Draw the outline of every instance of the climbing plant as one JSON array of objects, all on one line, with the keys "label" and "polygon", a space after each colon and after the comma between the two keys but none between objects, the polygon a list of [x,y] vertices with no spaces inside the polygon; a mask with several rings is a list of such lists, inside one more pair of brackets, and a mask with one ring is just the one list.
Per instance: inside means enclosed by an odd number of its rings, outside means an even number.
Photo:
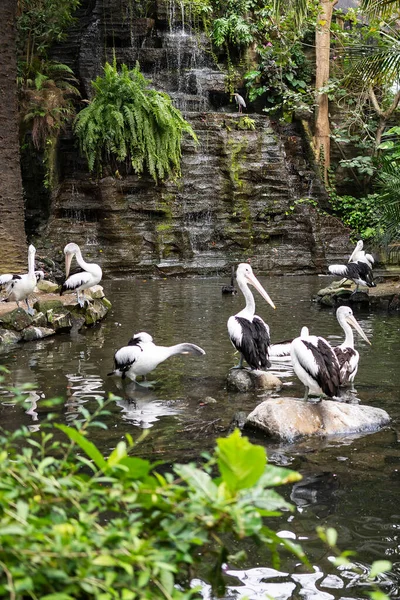
[{"label": "climbing plant", "polygon": [[174,107],[168,94],[159,92],[148,87],[150,82],[142,75],[138,63],[132,71],[124,63],[118,71],[116,64],[106,63],[103,76],[98,76],[93,83],[94,96],[89,105],[77,115],[74,127],[81,149],[87,160],[90,171],[100,172],[104,162],[114,161],[117,165],[126,161],[130,163],[135,173],[141,174],[146,168],[154,180],[180,175],[181,147],[182,136],[185,132],[196,141],[196,136],[191,126],[183,117],[180,111]]}]

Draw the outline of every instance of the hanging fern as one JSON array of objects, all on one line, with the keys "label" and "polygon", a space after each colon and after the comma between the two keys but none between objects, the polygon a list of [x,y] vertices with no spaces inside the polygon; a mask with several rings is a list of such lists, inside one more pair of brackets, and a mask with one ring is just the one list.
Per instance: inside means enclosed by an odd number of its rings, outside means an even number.
[{"label": "hanging fern", "polygon": [[102,162],[114,160],[120,163],[129,160],[135,173],[140,174],[146,169],[155,181],[164,179],[170,176],[179,176],[180,172],[182,135],[186,132],[197,142],[196,136],[191,126],[183,117],[180,111],[173,106],[169,95],[148,88],[149,81],[141,74],[138,63],[132,71],[124,63],[118,72],[115,64],[106,63],[103,77],[98,76],[92,84],[95,92],[93,101],[76,116],[74,128],[79,141],[81,150],[87,160],[90,172],[101,167]]}]

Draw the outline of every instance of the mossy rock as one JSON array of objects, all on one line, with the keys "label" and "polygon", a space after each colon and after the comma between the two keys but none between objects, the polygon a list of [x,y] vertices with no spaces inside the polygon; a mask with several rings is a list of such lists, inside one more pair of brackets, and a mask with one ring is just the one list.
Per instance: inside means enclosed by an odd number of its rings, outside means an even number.
[{"label": "mossy rock", "polygon": [[70,311],[65,311],[63,306],[64,311],[60,313],[53,310],[50,310],[46,312],[47,321],[50,326],[56,331],[64,330],[71,330],[73,323]]},{"label": "mossy rock", "polygon": [[56,333],[54,329],[44,327],[30,326],[23,330],[22,335],[22,341],[33,341],[54,335]]},{"label": "mossy rock", "polygon": [[4,329],[0,329],[0,344],[5,345],[13,344],[19,342],[21,338],[21,334],[10,330]]},{"label": "mossy rock", "polygon": [[34,305],[34,309],[45,314],[49,311],[57,312],[61,312],[65,311],[64,305],[61,301],[57,299],[51,300],[42,300],[38,299]]},{"label": "mossy rock", "polygon": [[4,329],[8,329],[16,331],[21,331],[32,323],[32,316],[28,315],[26,311],[21,308],[18,308],[3,315],[0,319],[0,324]]}]

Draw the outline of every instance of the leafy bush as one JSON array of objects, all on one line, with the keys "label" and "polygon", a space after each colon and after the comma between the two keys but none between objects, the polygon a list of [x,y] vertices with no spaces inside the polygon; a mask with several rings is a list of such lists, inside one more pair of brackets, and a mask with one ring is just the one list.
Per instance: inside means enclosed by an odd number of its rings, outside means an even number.
[{"label": "leafy bush", "polygon": [[69,600],[92,597],[102,600],[169,599],[187,599],[199,596],[190,587],[190,579],[194,575],[196,563],[207,559],[210,565],[210,581],[219,593],[224,587],[220,566],[228,559],[235,563],[235,556],[229,556],[229,546],[249,536],[270,548],[274,567],[279,565],[278,548],[286,548],[305,561],[301,547],[278,536],[264,521],[280,514],[279,510],[292,508],[275,490],[276,486],[299,480],[300,474],[267,464],[264,448],[253,445],[237,431],[226,438],[217,440],[217,449],[201,468],[191,464],[175,464],[171,472],[164,472],[146,460],[131,456],[133,441],[128,434],[106,458],[87,437],[89,426],[97,425],[104,408],[100,401],[99,408],[90,420],[84,408],[85,425],[80,420],[75,426],[42,424],[42,431],[34,435],[23,429],[1,437],[0,472],[0,596],[19,599],[29,597],[44,600]]},{"label": "leafy bush", "polygon": [[140,175],[146,167],[154,180],[180,174],[181,146],[182,135],[186,132],[196,141],[196,136],[190,125],[182,116],[181,112],[174,108],[168,95],[148,88],[149,81],[141,74],[138,64],[133,71],[123,64],[119,73],[116,66],[106,63],[103,77],[98,76],[92,84],[95,94],[90,104],[77,115],[75,122],[75,132],[78,137],[82,153],[86,156],[90,171],[100,167],[103,161],[108,163],[113,159],[119,163],[129,160],[135,172]]},{"label": "leafy bush", "polygon": [[350,195],[339,196],[333,192],[330,197],[332,207],[335,213],[342,220],[344,224],[352,229],[355,233],[357,238],[361,238],[365,240],[373,238],[379,235],[379,222],[380,218],[378,194],[369,194],[365,197],[357,198]]}]

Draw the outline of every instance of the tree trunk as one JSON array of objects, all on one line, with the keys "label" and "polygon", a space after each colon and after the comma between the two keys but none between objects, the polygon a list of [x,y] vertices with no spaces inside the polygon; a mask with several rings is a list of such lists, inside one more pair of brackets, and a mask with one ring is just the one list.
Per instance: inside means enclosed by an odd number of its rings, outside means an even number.
[{"label": "tree trunk", "polygon": [[[329,80],[330,60],[330,31],[333,9],[338,0],[321,0],[321,11],[317,19],[316,36],[316,90],[318,90],[326,84]],[[330,164],[330,134],[329,111],[328,99],[327,94],[317,92],[316,99],[316,117],[314,143],[316,159],[323,168],[324,179],[326,186],[328,183],[328,171]]]},{"label": "tree trunk", "polygon": [[16,271],[27,271],[27,250],[24,220],[24,206],[20,160],[18,127],[17,84],[17,73],[15,31],[15,23],[17,4],[17,0],[0,0],[0,146],[0,273]]}]

